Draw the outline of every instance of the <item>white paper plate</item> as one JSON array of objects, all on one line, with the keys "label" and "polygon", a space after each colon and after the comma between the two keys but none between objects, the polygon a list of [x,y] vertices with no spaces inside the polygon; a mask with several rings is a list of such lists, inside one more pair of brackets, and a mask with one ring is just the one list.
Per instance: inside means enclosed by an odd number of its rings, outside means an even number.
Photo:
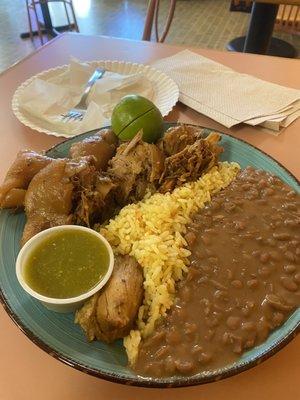
[{"label": "white paper plate", "polygon": [[[101,67],[107,70],[121,74],[127,75],[142,72],[153,85],[154,95],[153,101],[161,112],[163,116],[166,116],[172,109],[178,100],[179,94],[179,89],[175,82],[164,73],[159,71],[152,67],[146,65],[128,62],[110,61],[91,61],[86,63],[96,68]],[[32,115],[20,107],[19,102],[19,98],[25,87],[29,85],[33,80],[38,78],[46,80],[51,78],[66,71],[69,65],[64,65],[59,67],[50,69],[42,72],[28,79],[19,86],[14,94],[12,101],[12,108],[14,115],[18,118],[20,122],[34,130],[59,137],[70,137],[71,135],[60,132],[55,129],[55,126]]]}]

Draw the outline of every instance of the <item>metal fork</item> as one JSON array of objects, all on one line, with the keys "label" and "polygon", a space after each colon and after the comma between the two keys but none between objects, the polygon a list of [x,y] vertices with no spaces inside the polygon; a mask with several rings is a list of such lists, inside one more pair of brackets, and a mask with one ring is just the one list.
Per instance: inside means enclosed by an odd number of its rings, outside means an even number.
[{"label": "metal fork", "polygon": [[63,122],[67,122],[71,120],[82,120],[85,112],[87,109],[87,105],[86,101],[92,87],[98,79],[99,79],[104,75],[105,71],[105,69],[97,68],[94,72],[89,79],[87,83],[83,94],[78,104],[71,109],[65,114],[61,114]]}]

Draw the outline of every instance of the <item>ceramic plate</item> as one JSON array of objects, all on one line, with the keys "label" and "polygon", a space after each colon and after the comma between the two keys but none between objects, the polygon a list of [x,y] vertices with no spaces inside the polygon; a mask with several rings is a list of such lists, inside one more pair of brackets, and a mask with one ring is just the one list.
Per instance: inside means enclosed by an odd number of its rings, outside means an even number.
[{"label": "ceramic plate", "polygon": [[[23,213],[15,214],[9,211],[5,210],[0,212],[0,264],[1,300],[8,314],[24,333],[35,343],[51,355],[69,365],[87,373],[109,380],[121,383],[150,387],[173,387],[195,385],[215,381],[236,374],[257,364],[274,354],[295,336],[300,326],[300,309],[296,310],[282,326],[271,334],[264,343],[243,354],[238,361],[221,369],[200,373],[191,377],[176,377],[160,379],[144,379],[133,374],[126,366],[127,361],[125,351],[120,340],[111,346],[100,342],[88,343],[80,327],[73,322],[74,318],[73,314],[59,314],[47,310],[38,302],[25,293],[18,283],[15,273],[15,263],[19,248],[19,243],[26,218]],[[295,190],[300,191],[299,183],[291,174],[270,157],[242,141],[223,134],[221,144],[225,150],[222,156],[223,160],[236,161],[243,167],[250,165],[270,172],[278,176]],[[92,134],[91,132],[68,140],[48,151],[48,155],[54,157],[66,157],[71,144]],[[166,124],[167,129],[171,124]]]},{"label": "ceramic plate", "polygon": [[[129,74],[142,73],[152,84],[154,93],[154,97],[152,100],[159,109],[164,117],[172,110],[173,106],[177,103],[179,95],[179,89],[175,82],[164,73],[150,66],[135,63],[114,61],[90,61],[85,63],[91,65],[96,69],[99,67],[103,68],[109,71],[125,75]],[[13,112],[20,122],[34,130],[59,137],[70,137],[70,134],[66,134],[55,129],[55,126],[32,115],[20,107],[19,99],[25,88],[37,78],[47,80],[56,76],[56,75],[66,71],[69,67],[67,64],[59,67],[50,69],[42,72],[30,78],[20,85],[14,94],[12,101],[12,108]]]}]

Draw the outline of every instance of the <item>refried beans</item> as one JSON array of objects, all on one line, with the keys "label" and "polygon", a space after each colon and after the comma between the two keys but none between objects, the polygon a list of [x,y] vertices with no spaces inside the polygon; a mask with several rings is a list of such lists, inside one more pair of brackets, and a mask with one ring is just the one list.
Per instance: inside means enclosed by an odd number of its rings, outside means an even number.
[{"label": "refried beans", "polygon": [[177,288],[175,303],[168,315],[157,327],[154,333],[141,343],[135,370],[138,374],[157,377],[176,375],[189,375],[206,370],[212,370],[226,365],[237,359],[243,352],[263,342],[273,330],[284,322],[300,303],[300,196],[278,178],[267,173],[249,167],[242,171],[232,184],[215,196],[207,206],[193,217],[193,221],[189,226],[185,237],[191,251],[189,272]]}]

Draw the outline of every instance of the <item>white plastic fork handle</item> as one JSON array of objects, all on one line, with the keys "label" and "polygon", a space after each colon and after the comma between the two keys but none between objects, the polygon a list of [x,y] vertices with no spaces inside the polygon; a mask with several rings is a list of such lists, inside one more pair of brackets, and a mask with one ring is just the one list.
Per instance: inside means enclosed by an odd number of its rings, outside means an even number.
[{"label": "white plastic fork handle", "polygon": [[104,75],[105,71],[104,69],[97,68],[92,75],[88,81],[83,94],[79,103],[73,108],[80,108],[80,105],[82,108],[86,108],[86,101],[89,93],[91,89],[95,82],[99,79]]}]

